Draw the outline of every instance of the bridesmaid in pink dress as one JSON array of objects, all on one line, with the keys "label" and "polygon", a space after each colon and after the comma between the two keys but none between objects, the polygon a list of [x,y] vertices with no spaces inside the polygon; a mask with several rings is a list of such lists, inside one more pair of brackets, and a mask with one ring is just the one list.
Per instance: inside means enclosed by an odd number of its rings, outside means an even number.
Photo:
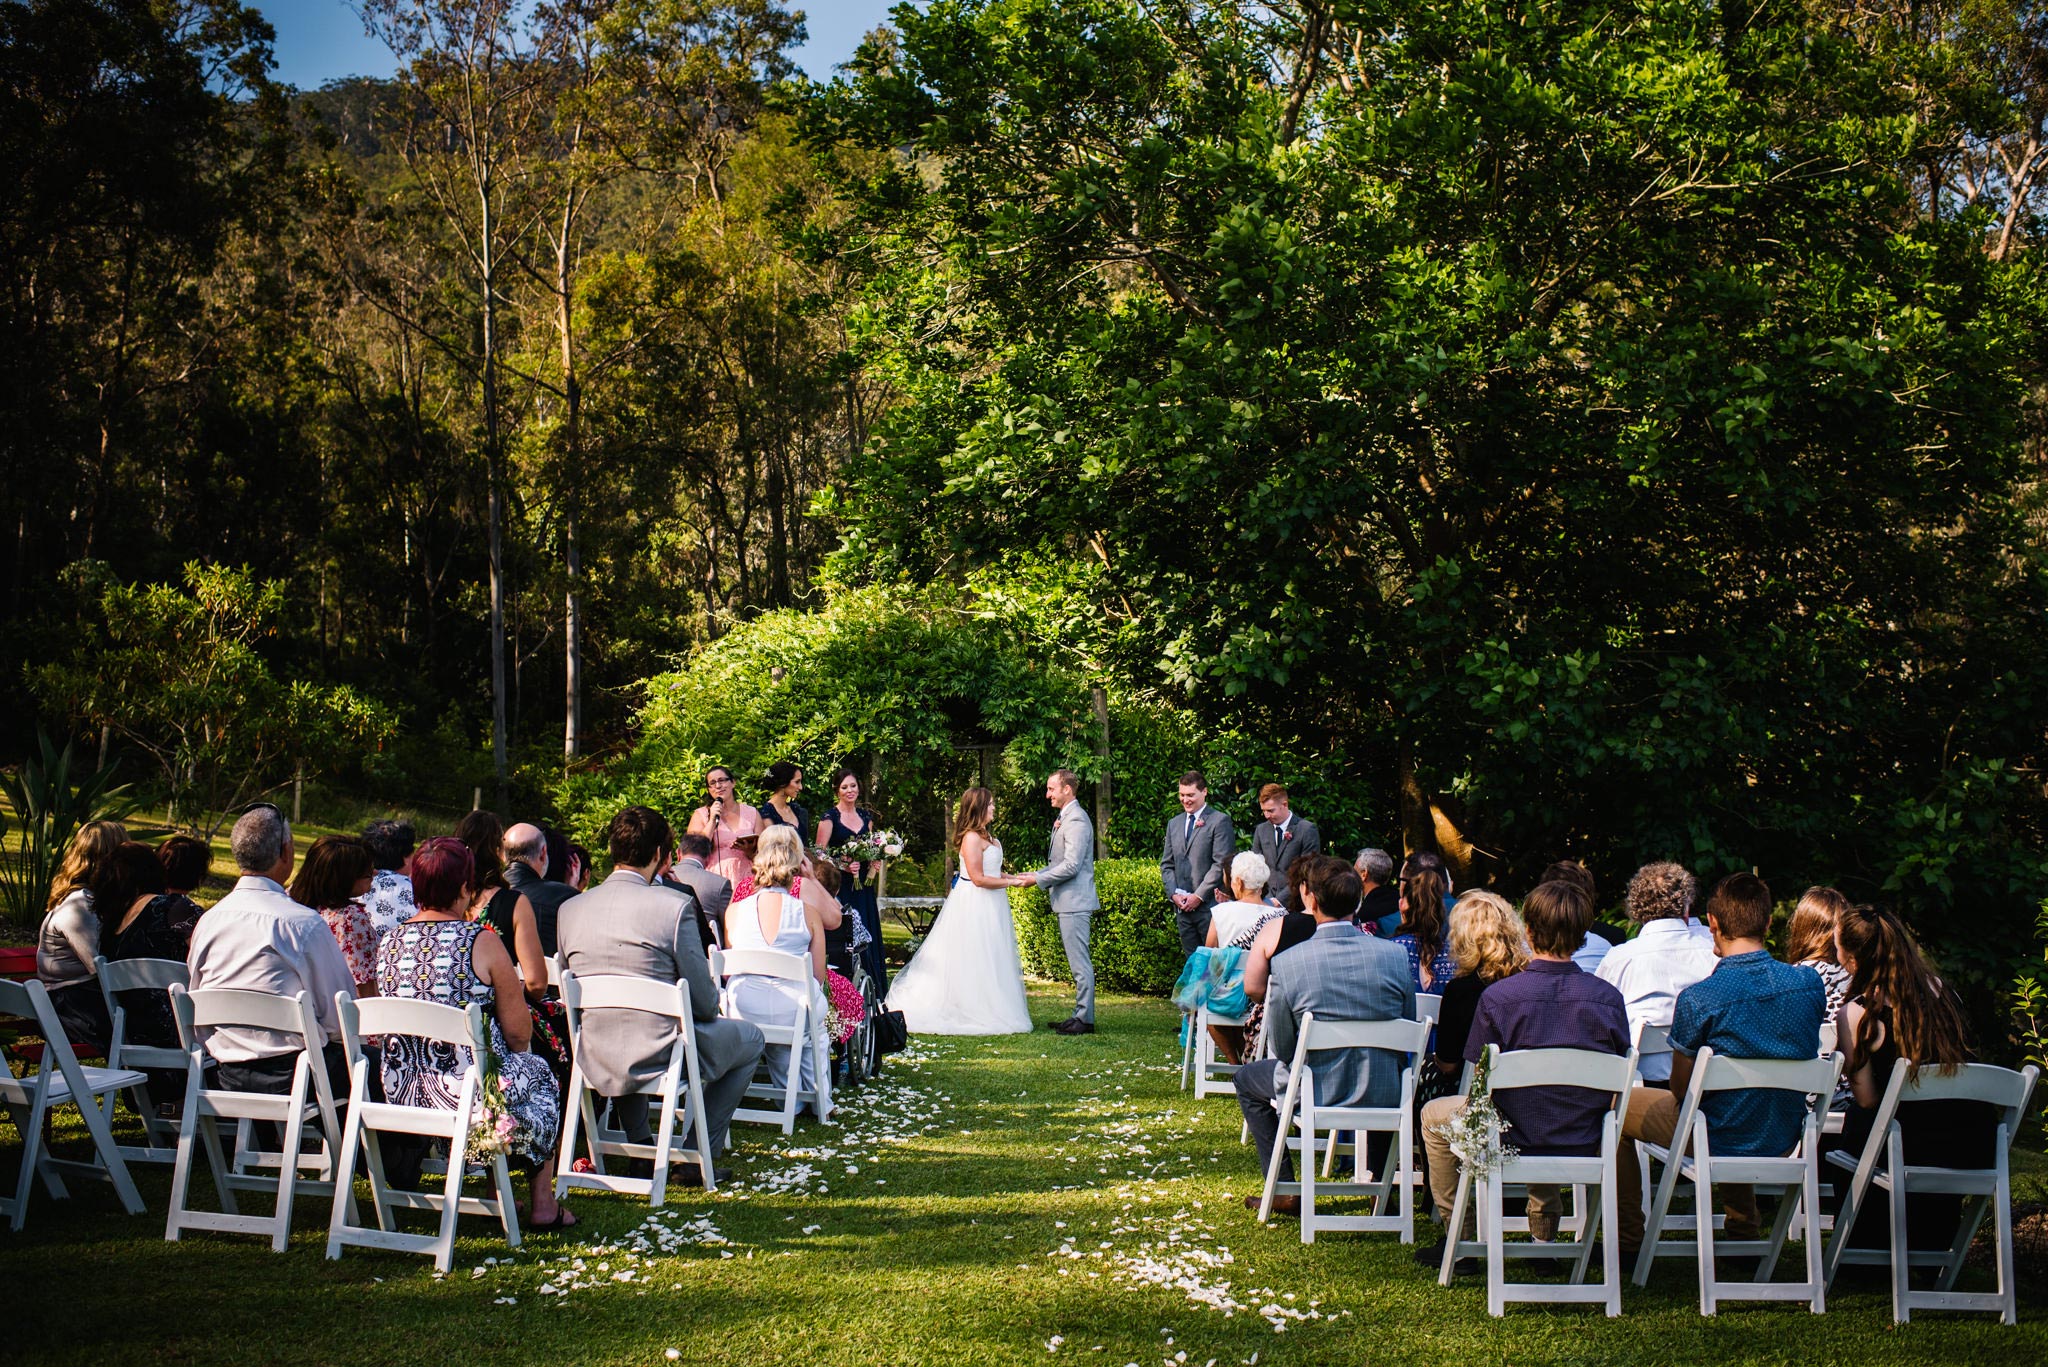
[{"label": "bridesmaid in pink dress", "polygon": [[737,799],[732,774],[724,766],[714,766],[705,774],[711,801],[692,812],[687,828],[689,832],[710,839],[714,847],[708,868],[731,881],[735,888],[752,877],[754,846],[762,828],[759,810]]}]

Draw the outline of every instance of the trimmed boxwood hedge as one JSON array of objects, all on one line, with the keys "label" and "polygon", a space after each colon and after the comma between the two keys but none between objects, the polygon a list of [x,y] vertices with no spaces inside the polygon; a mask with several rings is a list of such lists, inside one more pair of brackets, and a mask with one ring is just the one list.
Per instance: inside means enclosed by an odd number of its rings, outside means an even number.
[{"label": "trimmed boxwood hedge", "polygon": [[[1090,955],[1100,989],[1161,995],[1170,992],[1183,966],[1174,914],[1162,891],[1158,863],[1149,860],[1115,859],[1096,865],[1096,887],[1103,906],[1092,921]],[[1071,978],[1057,923],[1043,892],[1035,887],[1013,888],[1010,895],[1024,969],[1031,976],[1059,980]]]}]

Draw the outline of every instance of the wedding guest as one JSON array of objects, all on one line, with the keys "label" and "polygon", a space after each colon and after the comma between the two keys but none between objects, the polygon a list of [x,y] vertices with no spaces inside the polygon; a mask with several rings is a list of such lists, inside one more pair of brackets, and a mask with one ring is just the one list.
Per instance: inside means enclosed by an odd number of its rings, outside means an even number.
[{"label": "wedding guest", "polygon": [[1229,814],[1208,805],[1208,783],[1199,769],[1182,774],[1176,787],[1181,813],[1167,823],[1160,861],[1163,890],[1174,911],[1183,956],[1207,942],[1211,909],[1228,891],[1225,874],[1235,848],[1235,833]]},{"label": "wedding guest", "polygon": [[797,830],[800,839],[814,830],[807,807],[795,800],[803,787],[803,771],[795,764],[785,760],[770,764],[762,783],[768,795],[759,809],[763,825],[781,825]]},{"label": "wedding guest", "polygon": [[[1711,936],[1691,915],[1698,888],[1692,874],[1676,863],[1658,862],[1645,865],[1632,877],[1625,896],[1630,917],[1641,928],[1634,938],[1609,950],[1596,974],[1622,991],[1633,1029],[1670,1026],[1679,992],[1711,974],[1718,963]],[[1662,1083],[1670,1077],[1673,1057],[1668,1050],[1646,1051],[1639,1058],[1638,1073],[1643,1082]]]},{"label": "wedding guest", "polygon": [[[1210,914],[1206,945],[1212,948],[1235,947],[1248,956],[1262,929],[1284,913],[1264,901],[1263,892],[1270,872],[1262,856],[1248,850],[1237,854],[1231,861],[1228,880],[1230,900],[1215,903]],[[1210,1024],[1211,1034],[1228,1063],[1242,1062],[1247,1039],[1252,1037],[1263,1010],[1261,1003],[1254,1002],[1244,1025]],[[1242,984],[1243,968],[1238,969],[1238,983]]]},{"label": "wedding guest", "polygon": [[479,809],[468,813],[458,821],[453,836],[471,850],[474,866],[474,888],[488,894],[503,886],[504,861],[502,853],[504,826],[501,818],[493,812]]},{"label": "wedding guest", "polygon": [[[1301,890],[1304,907],[1317,925],[1309,941],[1274,960],[1266,998],[1272,1057],[1243,1065],[1232,1077],[1242,1115],[1256,1145],[1260,1174],[1269,1173],[1279,1139],[1279,1115],[1271,1103],[1285,1092],[1303,1017],[1312,1012],[1318,1020],[1380,1021],[1414,1017],[1415,997],[1402,954],[1391,944],[1363,934],[1353,922],[1360,899],[1360,879],[1344,860],[1318,858]],[[1315,1106],[1391,1106],[1400,1092],[1401,1056],[1384,1051],[1344,1049],[1311,1051]],[[1376,1172],[1384,1166],[1391,1136],[1381,1132],[1368,1140],[1367,1166]],[[1299,1215],[1298,1197],[1275,1197],[1275,1211]],[[1280,1154],[1281,1180],[1293,1181],[1291,1155]],[[1261,1199],[1256,1195],[1245,1198],[1246,1207],[1256,1209]]]},{"label": "wedding guest", "polygon": [[375,866],[368,844],[360,838],[322,835],[310,847],[289,889],[292,901],[318,912],[341,948],[359,997],[376,995],[376,954],[379,939],[373,922],[362,901],[370,889]]},{"label": "wedding guest", "polygon": [[[727,984],[737,1017],[764,1026],[789,1027],[808,999],[814,1020],[824,1009],[823,987],[826,972],[825,927],[818,913],[794,886],[804,863],[802,844],[792,829],[777,826],[762,833],[754,864],[756,892],[733,902],[726,912],[726,942],[732,949],[772,949],[804,958],[810,966],[811,981],[800,983],[748,974],[734,974]],[[764,1055],[772,1087],[786,1085],[792,1047],[770,1046]],[[817,1087],[813,1051],[802,1041],[792,1049],[798,1055],[799,1087],[807,1092]]]},{"label": "wedding guest", "polygon": [[[1973,1060],[1964,1017],[1954,993],[1947,988],[1900,917],[1888,910],[1844,903],[1836,912],[1837,960],[1850,974],[1847,997],[1840,1009],[1840,1044],[1853,1101],[1840,1136],[1828,1142],[1858,1159],[1868,1143],[1878,1107],[1895,1068],[1903,1061],[1911,1081],[1929,1069],[1946,1076]],[[1903,1101],[1895,1113],[1907,1166],[1982,1170],[1995,1164],[1999,1110],[1983,1102],[1953,1100]],[[1906,1197],[1907,1245],[1914,1250],[1947,1250],[1954,1242],[1962,1212],[1961,1197],[1914,1192]],[[1863,1206],[1849,1240],[1856,1247],[1884,1247],[1891,1241],[1885,1204],[1881,1199]]]},{"label": "wedding guest", "polygon": [[[101,943],[100,891],[113,877],[115,851],[127,841],[127,828],[117,821],[96,821],[85,824],[74,836],[54,878],[38,934],[35,969],[71,1042],[87,1054],[103,1054],[109,1044],[111,1022],[96,976],[94,961]],[[117,914],[117,908],[107,907],[108,915]]]},{"label": "wedding guest", "polygon": [[[731,1118],[752,1079],[765,1044],[758,1026],[721,1016],[718,988],[710,974],[698,904],[690,893],[657,884],[678,844],[665,817],[650,808],[635,805],[617,813],[606,831],[613,871],[599,886],[562,906],[558,927],[564,970],[582,976],[613,974],[688,984],[712,1154],[725,1149]],[[580,1062],[592,1088],[612,1099],[613,1114],[631,1142],[650,1143],[649,1096],[626,1093],[663,1076],[678,1036],[674,1020],[635,1011],[606,1009],[585,1012],[578,1043]],[[700,855],[709,853],[709,840],[703,840]]]},{"label": "wedding guest", "polygon": [[1836,943],[1839,920],[1851,907],[1845,895],[1830,886],[1812,886],[1803,893],[1790,918],[1785,935],[1784,962],[1811,969],[1820,976],[1826,996],[1824,1023],[1835,1023],[1849,986],[1849,971],[1838,961]]},{"label": "wedding guest", "polygon": [[574,882],[571,875],[574,871],[574,848],[566,835],[550,826],[541,827],[547,859],[547,867],[544,876],[546,880],[573,886]]},{"label": "wedding guest", "polygon": [[590,852],[579,844],[572,843],[569,849],[570,859],[568,875],[565,880],[580,891],[587,889],[593,867]]},{"label": "wedding guest", "polygon": [[737,799],[732,772],[721,764],[707,770],[705,780],[711,799],[692,813],[687,828],[690,833],[703,836],[712,841],[713,853],[708,866],[738,887],[752,875],[754,849],[762,828],[759,810]]},{"label": "wedding guest", "polygon": [[[1525,900],[1521,915],[1531,954],[1522,970],[1505,974],[1480,991],[1477,1010],[1462,1050],[1463,1060],[1478,1064],[1489,1045],[1498,1045],[1503,1052],[1529,1049],[1566,1048],[1625,1055],[1632,1040],[1619,990],[1580,969],[1572,960],[1593,913],[1581,885],[1555,880],[1539,885]],[[1613,1102],[1610,1095],[1573,1087],[1526,1087],[1493,1093],[1495,1104],[1518,1150],[1533,1156],[1598,1154],[1603,1124]],[[1463,1096],[1445,1096],[1424,1106],[1422,1130],[1433,1201],[1446,1226],[1454,1210],[1459,1165],[1442,1127],[1458,1118],[1467,1103]],[[1527,1188],[1526,1211],[1533,1239],[1555,1239],[1561,1208],[1557,1186],[1531,1183]],[[1425,1266],[1440,1266],[1445,1240],[1417,1250],[1413,1257]],[[1499,913],[1485,903],[1473,907],[1480,916]]]},{"label": "wedding guest", "polygon": [[1457,974],[1443,985],[1429,1067],[1418,1076],[1418,1100],[1456,1093],[1465,1063],[1465,1049],[1484,989],[1522,970],[1530,960],[1529,936],[1518,913],[1506,899],[1490,891],[1475,890],[1466,893],[1455,905],[1449,932],[1449,951]]},{"label": "wedding guest", "polygon": [[[530,1051],[532,1026],[521,975],[495,930],[468,918],[469,894],[478,881],[472,849],[461,839],[443,837],[427,841],[413,854],[409,867],[416,903],[415,917],[383,938],[377,953],[377,987],[383,996],[421,1000],[461,1008],[473,1003],[482,1006],[508,1109],[518,1126],[509,1157],[531,1171],[527,1230],[568,1229],[579,1222],[554,1199],[555,1140],[559,1129],[560,1094],[556,1078],[544,1060]],[[471,1049],[404,1035],[384,1035],[381,1044],[381,1075],[385,1098],[393,1104],[453,1108],[473,1058]]]},{"label": "wedding guest", "polygon": [[506,830],[502,847],[505,887],[527,903],[534,922],[537,947],[543,957],[557,953],[557,919],[560,907],[578,893],[568,882],[552,880],[554,844],[542,828],[522,821]]},{"label": "wedding guest", "polygon": [[[1594,918],[1587,928],[1585,939],[1573,959],[1585,972],[1595,972],[1607,953],[1615,946],[1626,941],[1626,931]],[[1596,882],[1592,871],[1575,859],[1562,859],[1551,864],[1539,878],[1539,882],[1562,881],[1571,882],[1584,892],[1593,916],[1597,919],[1599,907]]]},{"label": "wedding guest", "polygon": [[170,837],[157,847],[156,854],[163,871],[166,894],[180,899],[177,907],[166,911],[169,925],[188,942],[204,909],[189,895],[203,884],[210,872],[212,856],[210,847],[204,842],[189,836],[180,835]]},{"label": "wedding guest", "polygon": [[[276,806],[264,802],[243,813],[231,830],[230,849],[240,875],[233,888],[200,919],[187,959],[193,989],[225,988],[282,997],[305,993],[319,1037],[305,1044],[316,1051],[338,1098],[349,1094],[349,1079],[336,1005],[337,994],[354,992],[354,980],[338,942],[318,913],[293,901],[284,889],[297,860],[290,824]],[[218,1065],[219,1085],[224,1089],[279,1094],[289,1092],[300,1049],[297,1037],[258,1027],[224,1026],[203,1031],[201,1042]]]},{"label": "wedding guest", "polygon": [[[1295,860],[1322,853],[1321,836],[1314,823],[1291,812],[1287,788],[1277,782],[1264,785],[1259,792],[1260,807],[1265,820],[1254,828],[1253,849],[1265,858],[1270,868],[1282,879]],[[1286,904],[1289,910],[1302,910],[1298,901]]]},{"label": "wedding guest", "polygon": [[[1706,918],[1718,961],[1711,974],[1678,992],[1670,1029],[1671,1069],[1668,1088],[1637,1087],[1630,1098],[1620,1151],[1618,1235],[1624,1256],[1633,1258],[1642,1240],[1641,1176],[1635,1140],[1670,1144],[1680,1103],[1690,1083],[1694,1057],[1706,1046],[1718,1055],[1741,1059],[1812,1059],[1825,1006],[1825,993],[1815,973],[1773,960],[1763,941],[1773,913],[1769,888],[1753,874],[1737,873],[1721,879],[1707,901]],[[1784,1091],[1730,1090],[1707,1093],[1701,1102],[1712,1153],[1717,1156],[1784,1155],[1799,1141],[1806,1099]],[[1737,1183],[1720,1185],[1728,1239],[1754,1240],[1759,1229],[1754,1189]]]},{"label": "wedding guest", "polygon": [[1402,873],[1399,898],[1402,921],[1390,941],[1401,948],[1407,957],[1417,993],[1438,993],[1455,971],[1445,930],[1450,883],[1440,863],[1412,860]]},{"label": "wedding guest", "polygon": [[[840,864],[844,876],[839,893],[843,909],[860,919],[866,942],[855,947],[878,990],[886,995],[888,980],[882,949],[882,928],[873,866],[857,862]],[[861,779],[849,768],[841,767],[831,779],[835,802],[818,825],[816,847],[827,850],[863,835],[879,826],[875,813],[864,805]]]},{"label": "wedding guest", "polygon": [[[1306,911],[1283,911],[1279,917],[1267,921],[1256,936],[1247,956],[1245,987],[1248,996],[1255,1002],[1263,1002],[1273,958],[1309,940],[1315,932],[1314,917]],[[1267,892],[1267,902],[1277,910],[1288,901],[1299,902],[1302,887],[1322,856],[1314,856],[1307,860],[1298,859],[1286,872],[1286,897],[1275,900],[1269,881]],[[1255,1042],[1258,1034],[1248,1027],[1248,1039]]]},{"label": "wedding guest", "polygon": [[[183,962],[188,951],[188,936],[177,929],[188,899],[166,892],[163,868],[155,851],[145,844],[129,841],[115,847],[108,874],[97,895],[97,904],[108,912],[101,922],[99,953],[109,960],[150,959]],[[124,1039],[127,1044],[173,1049],[179,1045],[175,1019],[166,990],[135,989],[119,995],[125,1022]],[[147,1069],[149,1099],[158,1106],[183,1098],[184,1071]]]},{"label": "wedding guest", "polygon": [[367,825],[362,837],[372,853],[374,868],[370,892],[362,900],[379,937],[412,918],[415,910],[410,879],[403,870],[416,844],[412,823],[396,820],[378,820]]},{"label": "wedding guest", "polygon": [[734,890],[730,880],[708,869],[707,862],[712,853],[711,841],[701,835],[685,834],[676,839],[675,862],[666,876],[667,881],[691,893],[699,910],[698,920],[704,937],[706,951],[719,947],[725,913],[733,898]]},{"label": "wedding guest", "polygon": [[1365,847],[1358,852],[1353,866],[1360,876],[1364,889],[1358,919],[1360,927],[1388,939],[1398,933],[1401,919],[1398,888],[1394,884],[1395,862],[1386,850]]},{"label": "wedding guest", "polygon": [[[566,1008],[558,998],[549,996],[550,972],[535,903],[528,893],[530,889],[545,897],[554,892],[569,892],[565,885],[546,883],[537,876],[530,863],[498,857],[492,861],[499,870],[495,883],[483,883],[484,869],[477,865],[468,909],[470,917],[492,928],[517,965],[530,1015],[530,1051],[552,1070],[560,1092],[567,1089],[571,1060]],[[537,827],[522,822],[511,829],[521,835],[517,846],[531,860],[545,860],[545,843]],[[514,845],[507,831],[497,853],[506,857]],[[527,876],[527,887],[517,886],[511,876],[514,867]]]}]

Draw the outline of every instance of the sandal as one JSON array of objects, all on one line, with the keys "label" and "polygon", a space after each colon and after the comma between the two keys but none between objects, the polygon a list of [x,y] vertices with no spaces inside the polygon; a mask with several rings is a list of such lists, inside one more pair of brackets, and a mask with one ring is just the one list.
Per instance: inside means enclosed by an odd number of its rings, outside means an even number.
[{"label": "sandal", "polygon": [[558,1206],[557,1216],[552,1220],[544,1222],[528,1220],[523,1224],[526,1231],[547,1231],[571,1229],[579,1226],[580,1222],[566,1206]]}]

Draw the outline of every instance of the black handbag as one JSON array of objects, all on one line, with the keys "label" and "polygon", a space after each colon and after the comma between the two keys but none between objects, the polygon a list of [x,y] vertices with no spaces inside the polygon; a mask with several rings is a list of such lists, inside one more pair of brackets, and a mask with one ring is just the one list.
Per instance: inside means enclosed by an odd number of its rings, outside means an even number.
[{"label": "black handbag", "polygon": [[878,1056],[902,1052],[907,1047],[908,1033],[904,1014],[900,1011],[881,1010],[876,1013],[872,1025],[875,1052]]}]

